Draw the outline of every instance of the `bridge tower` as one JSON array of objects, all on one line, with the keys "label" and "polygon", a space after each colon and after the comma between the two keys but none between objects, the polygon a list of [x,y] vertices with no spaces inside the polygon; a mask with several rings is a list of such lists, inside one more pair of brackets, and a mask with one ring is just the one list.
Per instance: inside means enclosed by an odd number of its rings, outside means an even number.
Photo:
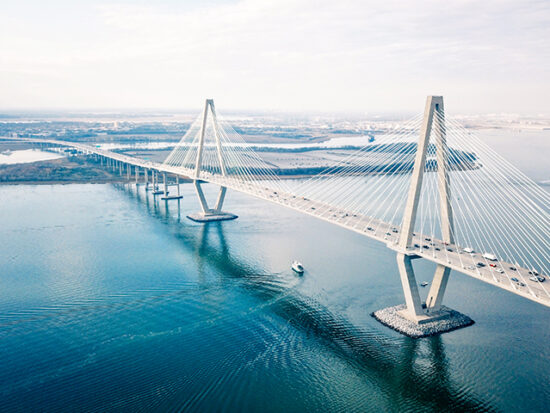
[{"label": "bridge tower", "polygon": [[[437,187],[439,194],[440,225],[443,242],[453,244],[453,220],[448,165],[449,150],[447,144],[443,100],[443,96],[428,96],[418,142],[407,200],[405,207],[400,237],[397,246],[397,262],[405,298],[405,308],[397,310],[400,306],[378,311],[372,314],[380,321],[401,332],[416,330],[416,334],[420,336],[443,332],[473,324],[470,318],[446,307],[441,307],[451,268],[438,263],[425,304],[421,300],[417,282],[411,260],[419,258],[412,246],[417,212],[421,197],[423,179],[427,166],[426,160],[430,143],[435,146],[437,172]],[[388,311],[398,312],[394,318]],[[439,320],[446,321],[438,324]],[[401,322],[395,319],[402,318]],[[431,325],[423,328],[422,325]]]},{"label": "bridge tower", "polygon": [[201,211],[194,214],[188,215],[188,218],[197,222],[206,222],[237,219],[237,215],[222,211],[223,204],[225,199],[227,188],[221,184],[215,205],[212,209],[208,203],[201,185],[203,182],[201,179],[201,170],[205,145],[205,138],[209,113],[210,114],[214,132],[216,152],[220,173],[224,178],[227,174],[222,149],[222,142],[214,103],[213,99],[206,99],[203,114],[199,138],[193,178],[194,185],[201,207]]},{"label": "bridge tower", "polygon": [[453,243],[453,223],[448,172],[448,151],[445,126],[443,96],[428,96],[426,103],[423,122],[420,133],[407,201],[405,208],[399,245],[400,251],[397,255],[397,261],[406,301],[406,309],[402,314],[416,322],[427,320],[439,314],[442,301],[451,269],[438,263],[428,297],[424,306],[421,301],[411,260],[419,256],[408,252],[411,246],[421,192],[424,173],[426,169],[426,161],[430,137],[432,137],[436,148],[437,178],[438,185],[442,236],[444,242]]}]

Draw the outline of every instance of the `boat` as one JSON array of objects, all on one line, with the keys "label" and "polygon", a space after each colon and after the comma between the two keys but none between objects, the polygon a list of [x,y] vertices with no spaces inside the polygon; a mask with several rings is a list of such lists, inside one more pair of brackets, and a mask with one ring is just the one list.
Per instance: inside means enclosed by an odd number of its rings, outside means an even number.
[{"label": "boat", "polygon": [[424,281],[419,284],[423,287],[426,287],[429,283],[425,281]]},{"label": "boat", "polygon": [[295,260],[292,264],[291,269],[292,267],[292,270],[299,274],[303,274],[304,270],[304,269],[303,265],[299,262]]}]

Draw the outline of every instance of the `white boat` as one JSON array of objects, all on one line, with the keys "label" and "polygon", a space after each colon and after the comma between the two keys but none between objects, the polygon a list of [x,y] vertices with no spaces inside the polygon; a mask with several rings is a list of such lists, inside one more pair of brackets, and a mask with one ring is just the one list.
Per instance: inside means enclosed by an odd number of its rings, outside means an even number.
[{"label": "white boat", "polygon": [[293,268],[291,269],[297,273],[302,274],[303,274],[304,270],[304,269],[303,265],[299,262],[295,260],[292,264],[291,268]]}]

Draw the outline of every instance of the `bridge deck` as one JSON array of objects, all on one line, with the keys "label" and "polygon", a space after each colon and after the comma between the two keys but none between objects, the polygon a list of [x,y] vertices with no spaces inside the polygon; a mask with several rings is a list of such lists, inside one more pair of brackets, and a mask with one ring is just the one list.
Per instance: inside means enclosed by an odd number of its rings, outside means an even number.
[{"label": "bridge deck", "polygon": [[[261,182],[245,182],[219,175],[210,174],[203,171],[200,176],[201,180],[230,188],[310,215],[384,243],[390,248],[396,251],[423,258],[448,267],[462,273],[536,302],[550,307],[550,295],[543,287],[542,283],[529,280],[531,269],[522,268],[516,264],[500,261],[490,261],[484,258],[481,253],[465,253],[463,247],[455,244],[447,244],[438,239],[426,239],[419,233],[413,237],[414,248],[403,251],[397,246],[400,228],[374,218],[359,214],[353,214],[335,207],[288,193],[283,193],[261,185]],[[194,170],[169,166],[101,149],[85,144],[53,140],[42,140],[3,138],[12,140],[47,143],[71,147],[84,152],[96,154],[139,167],[167,173],[186,178],[194,178]],[[512,281],[511,278],[516,278],[525,285]],[[492,268],[491,263],[497,266]],[[485,265],[481,267],[477,263]]]}]

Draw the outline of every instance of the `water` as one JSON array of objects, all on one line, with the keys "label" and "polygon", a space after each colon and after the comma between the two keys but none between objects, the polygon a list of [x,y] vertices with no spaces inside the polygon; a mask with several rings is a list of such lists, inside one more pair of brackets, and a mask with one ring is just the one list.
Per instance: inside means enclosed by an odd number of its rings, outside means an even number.
[{"label": "water", "polygon": [[[404,302],[394,254],[383,245],[330,224],[233,191],[227,195],[227,210],[239,214],[238,220],[204,225],[191,222],[185,216],[199,208],[191,185],[182,185],[182,202],[159,203],[130,187],[106,185],[0,186],[0,411],[109,410],[270,411],[547,411],[550,400],[550,309],[453,271],[444,303],[474,318],[476,325],[436,337],[412,341],[377,323],[369,314],[374,310]],[[550,165],[528,157],[528,151],[518,150],[515,160],[520,168],[531,163],[540,180],[550,176]],[[430,279],[434,265],[420,261],[414,264],[420,281]],[[307,272],[300,278],[289,269],[293,258],[303,261]],[[535,151],[543,158],[549,149]],[[505,149],[510,141],[497,141]]]},{"label": "water", "polygon": [[0,152],[0,165],[5,164],[9,164],[30,163],[40,161],[59,159],[65,156],[62,154],[32,149],[27,149],[25,150],[18,150],[6,152]]},{"label": "water", "polygon": [[[183,408],[194,411],[407,411],[464,409],[545,411],[550,399],[550,333],[547,308],[456,273],[451,279],[446,303],[476,319],[476,325],[431,339],[411,340],[385,328],[368,315],[371,311],[403,301],[393,253],[378,243],[323,222],[234,192],[229,195],[226,209],[241,215],[236,221],[203,225],[193,223],[184,217],[198,208],[191,185],[183,185],[184,201],[159,204],[132,189],[107,185],[1,187],[0,314],[0,400],[2,410],[163,410]],[[293,258],[301,259],[308,270],[301,278],[288,268]],[[433,266],[419,265],[419,274],[429,274]]]}]

